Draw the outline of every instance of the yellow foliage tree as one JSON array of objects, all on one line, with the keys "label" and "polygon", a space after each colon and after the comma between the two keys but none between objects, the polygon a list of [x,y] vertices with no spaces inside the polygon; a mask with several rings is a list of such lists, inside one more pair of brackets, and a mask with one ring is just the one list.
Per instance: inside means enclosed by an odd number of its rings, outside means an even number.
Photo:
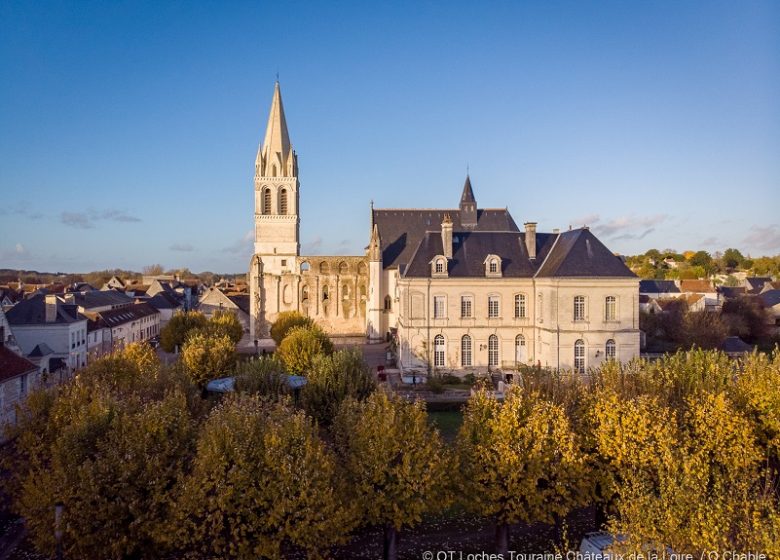
[{"label": "yellow foliage tree", "polygon": [[239,559],[282,558],[285,543],[305,549],[310,557],[318,558],[331,545],[345,541],[347,533],[354,525],[354,512],[344,500],[333,456],[319,439],[314,424],[302,413],[293,411],[283,405],[267,403],[255,396],[238,395],[227,400],[212,412],[200,435],[192,471],[180,487],[176,518],[170,535],[180,549],[209,557]]},{"label": "yellow foliage tree", "polygon": [[463,424],[457,438],[457,445],[461,475],[461,493],[465,507],[476,513],[494,518],[497,526],[496,537],[496,552],[507,556],[509,541],[509,525],[520,522],[530,523],[539,522],[553,524],[577,506],[587,502],[587,461],[579,447],[576,436],[562,407],[540,398],[538,394],[523,393],[519,388],[510,388],[502,404],[486,391],[479,391],[470,398],[465,411]]},{"label": "yellow foliage tree", "polygon": [[321,355],[330,355],[333,351],[333,345],[325,333],[315,325],[310,326],[298,326],[291,328],[277,349],[277,353],[284,363],[289,374],[305,375],[312,369],[315,358]]},{"label": "yellow foliage tree", "polygon": [[200,386],[204,386],[208,381],[228,375],[235,366],[235,345],[227,335],[213,337],[203,332],[196,332],[189,337],[183,348],[181,356],[182,363],[194,382]]},{"label": "yellow foliage tree", "polygon": [[395,560],[397,553],[397,532],[418,524],[424,514],[442,510],[452,500],[448,481],[456,470],[437,430],[429,425],[422,401],[411,403],[379,389],[363,401],[348,399],[343,403],[334,423],[336,445],[349,482],[350,491],[365,523],[383,526],[385,530],[384,557],[389,560]]}]

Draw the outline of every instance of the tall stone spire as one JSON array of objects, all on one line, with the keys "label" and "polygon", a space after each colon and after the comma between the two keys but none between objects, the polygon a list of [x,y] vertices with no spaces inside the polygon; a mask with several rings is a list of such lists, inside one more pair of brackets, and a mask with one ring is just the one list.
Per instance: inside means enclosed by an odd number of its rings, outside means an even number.
[{"label": "tall stone spire", "polygon": [[280,90],[280,85],[277,80],[275,87],[265,135],[263,143],[258,151],[256,162],[256,175],[267,177],[288,177],[297,176],[297,158],[292,148],[289,137]]},{"label": "tall stone spire", "polygon": [[469,175],[467,174],[466,180],[463,189],[459,206],[460,212],[460,221],[462,226],[468,228],[477,226],[477,205],[472,188]]}]

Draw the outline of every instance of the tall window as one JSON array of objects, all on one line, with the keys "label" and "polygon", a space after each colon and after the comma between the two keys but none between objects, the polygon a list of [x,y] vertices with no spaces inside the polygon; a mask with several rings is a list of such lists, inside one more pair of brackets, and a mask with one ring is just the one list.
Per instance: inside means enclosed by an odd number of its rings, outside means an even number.
[{"label": "tall window", "polygon": [[271,213],[271,193],[270,189],[266,188],[263,191],[263,198],[262,213],[266,215]]},{"label": "tall window", "polygon": [[443,335],[437,335],[434,340],[434,367],[445,367],[445,341]]},{"label": "tall window", "polygon": [[488,342],[488,365],[491,367],[498,367],[499,363],[499,350],[498,337],[495,335],[490,335]]},{"label": "tall window", "polygon": [[526,318],[526,298],[525,294],[516,294],[514,300],[514,314],[515,318]]},{"label": "tall window", "polygon": [[585,320],[585,296],[575,296],[574,301],[574,321],[580,321]]},{"label": "tall window", "polygon": [[490,273],[497,273],[498,271],[498,264],[497,260],[493,259],[491,259],[489,263],[489,269]]},{"label": "tall window", "polygon": [[585,345],[583,340],[580,339],[575,342],[574,349],[574,366],[575,372],[580,373],[585,373]]},{"label": "tall window", "polygon": [[539,293],[537,297],[537,314],[538,320],[541,324],[543,321],[543,294]]},{"label": "tall window", "polygon": [[499,312],[500,308],[499,297],[497,296],[489,296],[488,301],[488,317],[495,318],[499,317]]},{"label": "tall window", "polygon": [[388,294],[384,299],[384,309],[389,312],[392,308],[392,299]]},{"label": "tall window", "polygon": [[616,298],[613,296],[607,296],[605,300],[605,321],[612,321],[616,320]]},{"label": "tall window", "polygon": [[468,367],[472,366],[472,338],[468,335],[464,335],[461,340],[461,363],[462,367]]},{"label": "tall window", "polygon": [[471,318],[473,315],[473,300],[472,296],[461,296],[461,318]]},{"label": "tall window", "polygon": [[442,318],[446,317],[446,303],[445,296],[434,296],[434,318]]},{"label": "tall window", "polygon": [[526,352],[526,341],[523,335],[517,335],[515,341],[515,359],[517,363],[525,363],[527,359]]},{"label": "tall window", "polygon": [[606,343],[605,350],[605,355],[608,360],[616,358],[616,344],[613,339],[609,339]]},{"label": "tall window", "polygon": [[285,216],[288,212],[288,195],[286,189],[282,189],[280,193],[279,213]]},{"label": "tall window", "polygon": [[438,259],[435,264],[435,272],[438,273],[443,273],[444,271],[444,262],[442,259]]}]

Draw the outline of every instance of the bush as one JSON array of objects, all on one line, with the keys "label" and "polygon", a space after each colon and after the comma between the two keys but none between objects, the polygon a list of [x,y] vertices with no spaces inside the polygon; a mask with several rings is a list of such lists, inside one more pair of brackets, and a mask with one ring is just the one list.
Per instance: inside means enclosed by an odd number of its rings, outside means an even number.
[{"label": "bush", "polygon": [[330,356],[320,355],[315,358],[311,369],[307,375],[307,383],[301,391],[302,405],[306,412],[322,424],[329,425],[335,417],[342,402],[349,397],[362,400],[369,396],[376,388],[376,383],[359,350],[352,349],[336,352]]},{"label": "bush", "polygon": [[233,371],[235,360],[235,352],[234,345],[230,338],[226,335],[214,337],[202,332],[196,332],[188,338],[183,348],[181,357],[182,363],[194,383],[202,387],[206,385],[208,381],[229,375]]},{"label": "bush", "polygon": [[295,327],[311,327],[315,325],[312,319],[303,315],[296,311],[291,311],[278,314],[276,321],[271,325],[270,334],[278,348],[291,329]]},{"label": "bush", "polygon": [[167,352],[174,352],[177,347],[182,348],[191,330],[204,328],[208,325],[208,321],[203,314],[195,311],[181,312],[176,313],[162,330],[160,334],[160,346]]},{"label": "bush", "polygon": [[330,355],[333,351],[333,346],[325,333],[315,325],[307,327],[297,326],[290,329],[278,348],[277,353],[285,365],[288,373],[302,375],[307,374],[312,368],[315,357],[319,355]]},{"label": "bush", "polygon": [[235,388],[236,392],[251,394],[257,394],[275,401],[279,400],[290,393],[289,386],[282,362],[277,357],[264,357],[241,362],[236,369],[236,381]]}]

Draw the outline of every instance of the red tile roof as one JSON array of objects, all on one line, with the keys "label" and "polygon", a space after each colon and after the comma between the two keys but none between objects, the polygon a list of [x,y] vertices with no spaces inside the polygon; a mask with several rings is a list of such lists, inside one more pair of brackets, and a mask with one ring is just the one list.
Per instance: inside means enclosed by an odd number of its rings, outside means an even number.
[{"label": "red tile roof", "polygon": [[0,382],[8,380],[25,373],[31,373],[38,370],[37,366],[25,358],[12,351],[4,346],[0,348]]}]

